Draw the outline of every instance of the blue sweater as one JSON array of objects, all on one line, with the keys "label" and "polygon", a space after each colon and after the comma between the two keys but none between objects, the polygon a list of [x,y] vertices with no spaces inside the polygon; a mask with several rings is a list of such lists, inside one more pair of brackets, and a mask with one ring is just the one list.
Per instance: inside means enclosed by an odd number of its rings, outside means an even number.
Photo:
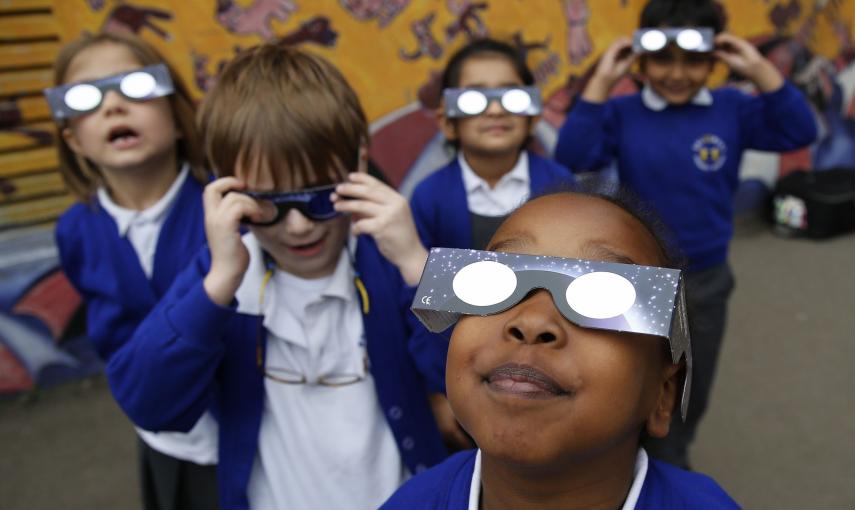
[{"label": "blue sweater", "polygon": [[753,97],[733,89],[720,89],[712,92],[714,102],[710,107],[691,104],[667,107],[661,111],[654,111],[644,106],[640,94],[615,98],[603,104],[595,104],[580,100],[571,111],[560,131],[555,157],[575,172],[598,169],[616,159],[620,181],[643,199],[650,202],[675,235],[693,270],[699,270],[724,262],[733,230],[733,196],[739,183],[739,165],[743,150],[788,151],[808,145],[816,139],[817,129],[813,114],[799,91],[789,83],[777,91]]},{"label": "blue sweater", "polygon": [[[429,249],[433,247],[472,248],[472,224],[460,165],[456,157],[450,163],[427,177],[415,188],[411,200],[411,206],[416,226],[423,244]],[[528,152],[531,195],[537,195],[560,183],[573,183],[574,176],[564,167]]]},{"label": "blue sweater", "polygon": [[86,303],[87,333],[102,358],[106,360],[130,338],[137,326],[164,295],[175,278],[196,255],[205,241],[202,185],[189,175],[180,189],[160,231],[154,258],[151,281],[146,277],[136,253],[129,240],[120,236],[115,221],[98,203],[73,205],[59,219],[55,232],[62,269]]},{"label": "blue sweater", "polygon": [[[209,299],[203,287],[203,279],[210,269],[211,256],[205,247],[200,254],[178,278],[164,298],[140,326],[131,340],[113,356],[107,368],[111,388],[117,401],[134,422],[148,430],[189,430],[206,409],[212,406],[220,426],[218,477],[221,507],[225,509],[248,509],[247,489],[257,449],[264,404],[264,378],[256,363],[256,337],[263,328],[263,317],[238,313],[235,309],[220,307]],[[382,257],[372,239],[362,236],[357,241],[355,268],[360,274],[368,291],[370,310],[363,318],[368,355],[379,401],[399,448],[403,460],[411,472],[416,473],[443,460],[446,452],[427,398],[430,384],[419,371],[418,357],[435,353],[429,346],[439,338],[418,326],[417,319],[408,310],[415,289],[404,284],[397,269]]]},{"label": "blue sweater", "polygon": [[[720,510],[739,509],[738,505],[710,478],[704,475],[685,471],[651,458],[635,510]],[[410,479],[382,506],[380,510],[467,510],[471,483],[475,464],[476,450],[469,450],[456,454],[437,466]]]}]

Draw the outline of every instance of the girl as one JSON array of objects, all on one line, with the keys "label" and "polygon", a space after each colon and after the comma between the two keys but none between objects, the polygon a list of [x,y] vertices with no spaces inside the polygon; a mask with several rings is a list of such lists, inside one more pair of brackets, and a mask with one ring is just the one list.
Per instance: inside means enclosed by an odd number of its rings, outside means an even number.
[{"label": "girl", "polygon": [[[681,272],[666,267],[673,264],[654,230],[637,214],[616,199],[567,192],[544,196],[530,201],[504,222],[490,242],[489,251],[435,249],[426,268],[412,309],[436,330],[462,316],[453,331],[447,366],[448,399],[459,421],[480,448],[456,454],[438,466],[411,479],[382,508],[391,509],[736,509],[738,507],[712,479],[649,458],[640,444],[642,436],[662,437],[667,434],[683,380],[692,374]],[[685,418],[689,387],[683,381],[681,406]],[[452,296],[440,304],[427,299]]]},{"label": "girl", "polygon": [[[62,268],[87,304],[87,332],[105,362],[129,338],[137,326],[164,294],[175,277],[205,240],[201,192],[207,179],[194,125],[194,107],[187,90],[176,74],[154,49],[132,35],[104,34],[84,36],[62,48],[55,64],[55,87],[44,91],[60,130],[59,153],[61,172],[67,185],[80,201],[63,214],[55,228]],[[189,433],[153,433],[138,429],[141,440],[141,478],[144,503],[147,509],[216,508],[217,424],[207,412]]]},{"label": "girl", "polygon": [[559,181],[572,179],[572,175],[564,167],[528,152],[525,148],[533,132],[542,106],[533,76],[519,52],[507,43],[482,38],[465,46],[450,59],[442,76],[444,99],[438,115],[444,136],[460,151],[453,161],[430,176],[417,186],[411,199],[414,218],[422,241],[428,247],[483,248],[503,219],[516,207],[525,201],[532,192],[536,193]]}]

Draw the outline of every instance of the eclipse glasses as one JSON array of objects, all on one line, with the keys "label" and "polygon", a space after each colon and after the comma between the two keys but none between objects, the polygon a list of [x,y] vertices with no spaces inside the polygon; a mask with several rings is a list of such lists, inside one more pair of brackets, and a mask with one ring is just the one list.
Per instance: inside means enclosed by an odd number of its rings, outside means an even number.
[{"label": "eclipse glasses", "polygon": [[57,121],[76,117],[97,110],[108,90],[115,90],[127,99],[134,101],[144,101],[169,95],[174,92],[174,86],[170,76],[169,71],[165,64],[161,63],[122,73],[96,80],[66,84],[43,90],[54,117]]},{"label": "eclipse glasses", "polygon": [[636,30],[633,37],[633,51],[637,53],[651,53],[661,51],[670,43],[674,43],[680,48],[685,51],[702,53],[714,51],[715,45],[715,34],[713,28],[699,27],[684,27],[680,28],[648,28]]},{"label": "eclipse glasses", "polygon": [[486,111],[492,101],[498,101],[502,108],[509,114],[524,116],[534,116],[542,113],[542,100],[538,87],[524,87],[476,88],[449,88],[444,90],[445,114],[447,118],[458,118],[479,115]]},{"label": "eclipse glasses", "polygon": [[686,418],[692,370],[692,358],[681,270],[599,261],[450,248],[432,248],[411,307],[412,311],[430,331],[438,333],[453,325],[461,315],[487,316],[501,313],[517,305],[533,291],[543,289],[551,294],[556,309],[570,322],[580,327],[657,336],[668,341],[673,364],[686,357],[686,372],[681,403],[681,415]]}]

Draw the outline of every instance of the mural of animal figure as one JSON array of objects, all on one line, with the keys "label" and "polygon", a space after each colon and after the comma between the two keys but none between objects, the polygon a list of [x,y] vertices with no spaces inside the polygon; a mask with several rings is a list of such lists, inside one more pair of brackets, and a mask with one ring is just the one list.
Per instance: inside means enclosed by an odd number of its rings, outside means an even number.
[{"label": "mural of animal figure", "polygon": [[470,0],[447,0],[447,7],[449,11],[457,16],[456,20],[446,26],[445,30],[446,42],[452,42],[460,33],[465,34],[467,40],[486,37],[489,34],[486,25],[480,16],[478,11],[484,11],[489,7],[487,2],[474,2]]},{"label": "mural of animal figure", "polygon": [[573,65],[578,65],[593,52],[593,44],[587,29],[588,20],[590,17],[590,11],[588,7],[587,0],[563,0],[564,13],[566,18],[567,28],[566,45],[566,49],[569,61]]},{"label": "mural of animal figure", "polygon": [[109,14],[101,27],[101,31],[105,31],[130,32],[138,35],[146,27],[164,40],[171,40],[171,35],[163,29],[154,23],[154,19],[165,21],[170,21],[174,18],[170,12],[159,9],[147,7],[140,7],[129,4],[122,4],[115,7]]},{"label": "mural of animal figure", "polygon": [[231,33],[237,35],[256,35],[264,39],[273,38],[275,34],[271,26],[272,20],[286,21],[297,9],[297,4],[292,0],[256,0],[247,7],[240,6],[233,0],[217,0],[216,20]]},{"label": "mural of animal figure", "polygon": [[436,12],[431,12],[425,16],[412,22],[410,26],[413,34],[416,38],[417,44],[417,48],[412,51],[408,51],[402,48],[400,49],[399,53],[402,59],[409,61],[416,60],[424,56],[427,56],[435,60],[440,58],[443,53],[443,48],[431,32],[431,26],[436,16]]},{"label": "mural of animal figure", "polygon": [[312,43],[327,47],[334,47],[339,34],[332,27],[330,19],[324,16],[316,16],[301,24],[299,28],[293,31],[282,35],[279,40],[280,44],[286,46],[294,46],[306,43]]},{"label": "mural of animal figure", "polygon": [[342,7],[352,16],[361,21],[365,21],[378,20],[379,27],[383,28],[390,24],[398,15],[406,7],[410,4],[410,0],[340,0]]}]

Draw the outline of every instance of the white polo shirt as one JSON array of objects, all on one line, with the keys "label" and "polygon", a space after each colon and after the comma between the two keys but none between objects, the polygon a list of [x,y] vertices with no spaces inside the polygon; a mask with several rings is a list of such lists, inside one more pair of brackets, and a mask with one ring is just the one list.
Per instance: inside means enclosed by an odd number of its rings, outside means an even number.
[{"label": "white polo shirt", "polygon": [[466,192],[468,208],[471,213],[483,216],[504,216],[510,213],[525,202],[530,196],[530,177],[527,151],[521,151],[518,159],[511,171],[502,176],[493,188],[482,178],[478,176],[466,161],[461,151],[458,157],[458,162],[461,168],[464,186]]}]

